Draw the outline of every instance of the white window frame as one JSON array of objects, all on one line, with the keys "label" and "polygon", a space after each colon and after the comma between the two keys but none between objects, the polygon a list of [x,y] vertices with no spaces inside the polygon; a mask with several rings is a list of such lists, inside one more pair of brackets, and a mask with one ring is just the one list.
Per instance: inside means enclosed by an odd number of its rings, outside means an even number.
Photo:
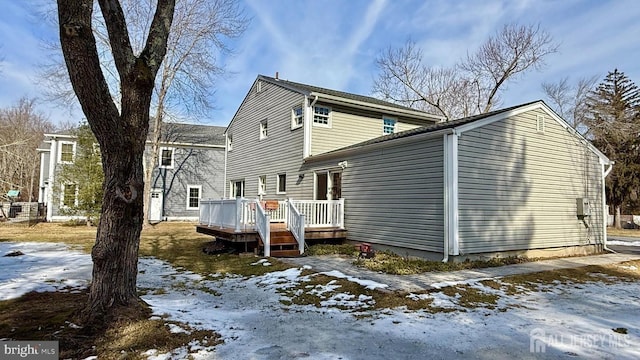
[{"label": "white window frame", "polygon": [[231,198],[235,198],[236,196],[236,192],[237,188],[236,184],[240,183],[241,185],[241,192],[240,190],[241,195],[239,196],[244,197],[245,193],[245,180],[243,179],[239,179],[237,180],[231,180],[229,183],[230,189],[229,187],[230,192],[229,193]]},{"label": "white window frame", "polygon": [[[159,151],[158,162],[158,167],[161,168],[168,169],[172,169],[174,168],[175,158],[175,148],[171,147],[160,147]],[[169,165],[163,165],[163,151],[171,151],[171,164]]]},{"label": "white window frame", "polygon": [[227,135],[227,151],[232,151],[233,149],[233,139],[232,135],[228,134]]},{"label": "white window frame", "polygon": [[[202,198],[202,186],[200,185],[187,185],[186,208],[188,210],[199,210],[200,206],[200,201]],[[191,189],[198,189],[198,205],[199,206],[195,207],[190,206],[191,204]]]},{"label": "white window frame", "polygon": [[[291,129],[297,129],[302,127],[304,123],[304,108],[301,104],[297,106],[293,107],[291,113]],[[295,113],[298,109],[300,112],[300,114]]]},{"label": "white window frame", "polygon": [[258,178],[258,195],[266,195],[267,191],[266,183],[267,181],[267,176],[265,175],[260,175]]},{"label": "white window frame", "polygon": [[265,119],[260,122],[260,140],[262,140],[268,138],[268,119]]},{"label": "white window frame", "polygon": [[544,134],[546,131],[546,119],[544,115],[536,115],[536,129],[538,133],[540,133]]},{"label": "white window frame", "polygon": [[[278,173],[277,176],[276,185],[277,185],[276,189],[276,193],[279,194],[286,194],[286,188],[287,174],[285,173]],[[284,182],[284,191],[281,191],[281,183],[282,179]]]},{"label": "white window frame", "polygon": [[[322,127],[331,128],[332,124],[332,109],[330,106],[320,105],[315,105],[312,110],[313,110],[313,118],[312,120],[313,126],[318,127]],[[328,110],[328,114],[327,115],[323,114],[317,114],[316,111],[317,108],[323,108]],[[323,122],[316,122],[316,117],[326,119],[326,125],[323,120]]]},{"label": "white window frame", "polygon": [[75,191],[73,204],[74,208],[78,206],[78,193],[79,189],[77,184],[69,183],[65,184],[61,184],[60,204],[60,208],[64,209],[68,209],[70,207],[64,203],[65,197],[65,191],[67,186],[71,186],[75,187]]},{"label": "white window frame", "polygon": [[[75,142],[67,141],[61,141],[60,143],[59,150],[57,156],[58,163],[63,164],[69,164],[73,163],[74,160],[76,155],[76,144]],[[64,145],[71,145],[72,147],[72,160],[70,161],[66,161],[62,159],[62,150]]]},{"label": "white window frame", "polygon": [[[383,116],[382,120],[383,124],[383,127],[382,131],[383,135],[388,135],[393,134],[397,132],[397,119],[393,117],[385,116]],[[393,123],[392,127],[386,123],[388,121],[392,121]],[[391,132],[388,132],[388,129],[391,129]]]}]

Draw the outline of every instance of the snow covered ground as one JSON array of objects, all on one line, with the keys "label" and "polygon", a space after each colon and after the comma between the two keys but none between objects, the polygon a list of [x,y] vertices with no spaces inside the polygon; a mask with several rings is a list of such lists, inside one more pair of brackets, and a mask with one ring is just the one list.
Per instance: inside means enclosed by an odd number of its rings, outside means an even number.
[{"label": "snow covered ground", "polygon": [[[280,301],[289,299],[282,289],[295,289],[296,285],[309,279],[301,267],[250,278],[210,275],[206,277],[174,268],[169,264],[154,258],[140,258],[139,288],[148,290],[142,298],[154,308],[154,314],[187,324],[193,328],[215,330],[223,336],[225,343],[212,348],[204,348],[194,343],[190,349],[177,349],[171,354],[161,354],[151,348],[146,354],[152,359],[184,359],[190,350],[195,359],[423,359],[427,358],[442,359],[458,358],[477,359],[530,359],[597,358],[640,359],[640,287],[637,282],[600,283],[548,286],[539,292],[529,292],[512,295],[473,282],[469,285],[484,292],[500,295],[496,308],[463,308],[458,304],[456,296],[448,296],[441,292],[408,295],[414,299],[432,297],[434,306],[451,308],[451,312],[434,313],[402,309],[375,311],[370,309],[373,300],[366,296],[357,297],[340,291],[340,285],[335,281],[303,291],[325,296],[320,307],[308,305],[283,305]],[[68,250],[63,244],[0,243],[0,299],[4,300],[17,297],[29,291],[73,290],[87,285],[91,275],[90,255]],[[384,288],[385,284],[344,276],[337,271],[325,274],[357,282],[371,288]],[[13,251],[22,251],[25,255],[13,257],[2,256]],[[627,335],[613,332],[614,327],[628,329]],[[186,331],[175,325],[170,325],[173,332]],[[256,262],[254,266],[265,266],[264,262]]]}]

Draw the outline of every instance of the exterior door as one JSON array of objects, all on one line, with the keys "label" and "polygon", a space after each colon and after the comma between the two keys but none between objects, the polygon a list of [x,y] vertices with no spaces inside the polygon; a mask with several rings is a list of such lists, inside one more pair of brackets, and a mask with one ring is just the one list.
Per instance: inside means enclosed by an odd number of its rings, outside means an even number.
[{"label": "exterior door", "polygon": [[316,183],[315,200],[327,200],[328,198],[328,173],[326,172],[317,172],[316,175]]},{"label": "exterior door", "polygon": [[161,190],[152,190],[151,194],[149,214],[149,221],[162,221],[162,213],[163,199],[163,195]]}]

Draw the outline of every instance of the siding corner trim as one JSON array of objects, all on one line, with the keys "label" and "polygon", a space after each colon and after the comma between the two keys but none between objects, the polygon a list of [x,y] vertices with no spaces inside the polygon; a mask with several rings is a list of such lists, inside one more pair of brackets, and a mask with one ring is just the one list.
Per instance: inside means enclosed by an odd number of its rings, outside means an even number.
[{"label": "siding corner trim", "polygon": [[443,135],[444,157],[443,155],[444,169],[444,234],[445,235],[443,252],[444,262],[448,261],[448,255],[459,255],[459,243],[458,184],[458,143],[459,133],[455,133]]}]

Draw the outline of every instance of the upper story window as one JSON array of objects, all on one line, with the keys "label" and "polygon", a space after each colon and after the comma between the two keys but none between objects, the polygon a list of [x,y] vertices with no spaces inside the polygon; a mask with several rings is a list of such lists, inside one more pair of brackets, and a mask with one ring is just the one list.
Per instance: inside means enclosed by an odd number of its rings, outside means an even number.
[{"label": "upper story window", "polygon": [[162,147],[160,149],[159,164],[160,168],[168,168],[170,169],[174,167],[174,148]]},{"label": "upper story window", "polygon": [[292,129],[298,128],[303,126],[304,118],[304,111],[302,105],[301,105],[294,107],[292,110],[292,126],[291,124]]},{"label": "upper story window", "polygon": [[266,119],[260,122],[260,139],[264,139],[267,138],[268,134],[268,123]]},{"label": "upper story window", "polygon": [[383,134],[385,135],[392,134],[396,132],[396,123],[397,123],[396,119],[388,117],[383,117]]},{"label": "upper story window", "polygon": [[75,143],[67,142],[62,142],[61,144],[59,158],[59,162],[62,163],[69,163],[73,162],[74,157],[75,153]]},{"label": "upper story window", "polygon": [[233,149],[233,144],[232,135],[228,134],[227,137],[227,150],[230,151]]},{"label": "upper story window", "polygon": [[314,106],[314,110],[313,123],[315,125],[329,127],[331,126],[330,117],[331,112],[331,108],[330,107],[322,106]]}]

